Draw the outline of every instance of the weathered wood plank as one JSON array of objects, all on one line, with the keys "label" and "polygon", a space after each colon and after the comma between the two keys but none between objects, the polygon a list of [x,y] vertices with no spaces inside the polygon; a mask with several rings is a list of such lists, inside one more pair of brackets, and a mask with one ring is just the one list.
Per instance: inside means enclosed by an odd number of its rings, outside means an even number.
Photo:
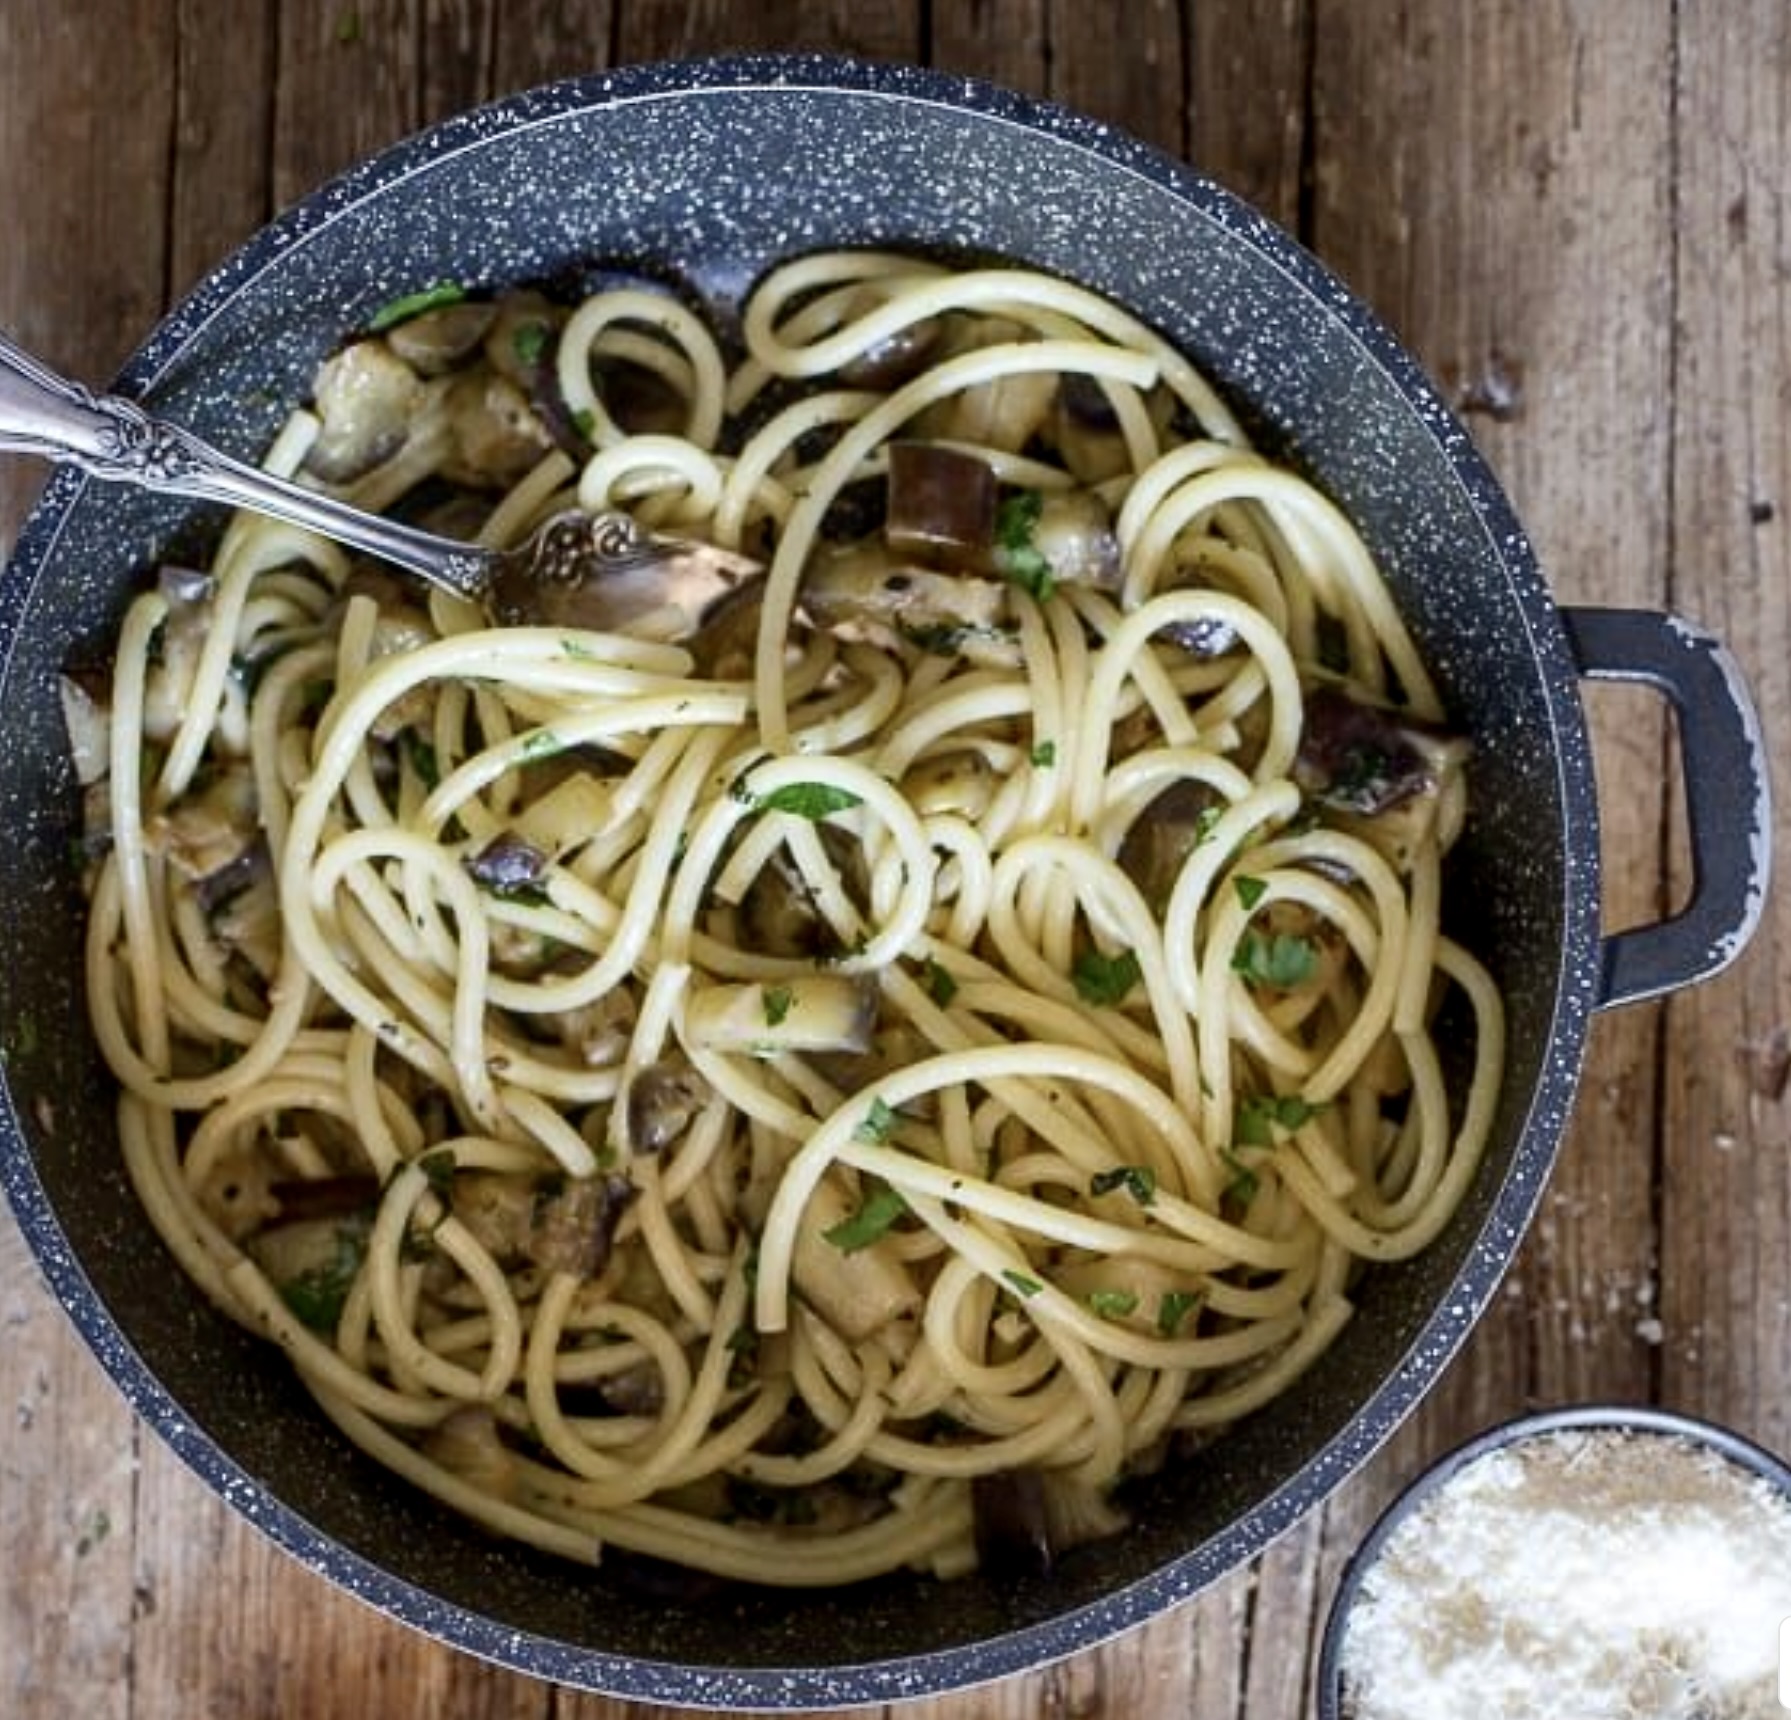
[{"label": "weathered wood plank", "polygon": [[[165,231],[167,160],[174,119],[174,22],[163,10],[106,0],[72,19],[59,8],[10,7],[0,38],[0,206],[9,211],[7,243],[0,245],[0,327],[74,376],[108,379],[161,310],[168,256]],[[122,1400],[82,1350],[42,1281],[9,1214],[0,1214],[0,1410],[7,1430],[0,1454],[0,1707],[23,1717],[75,1712],[115,1720],[129,1713],[137,1430]],[[45,474],[40,464],[0,459],[0,542],[8,551]]]},{"label": "weathered wood plank", "polygon": [[[1724,29],[1692,33],[1704,9],[1688,9],[1677,102],[1681,179],[1673,309],[1678,338],[1671,593],[1675,606],[1729,640],[1754,689],[1777,762],[1782,765],[1791,728],[1791,615],[1791,254],[1786,238],[1791,162],[1787,22],[1782,5],[1757,0],[1723,9]],[[1703,1052],[1669,1060],[1662,1269],[1662,1390],[1669,1401],[1731,1422],[1782,1451],[1791,1448],[1791,1118],[1785,1099],[1786,1036],[1791,1017],[1791,910],[1783,887],[1772,896],[1758,940],[1731,975],[1668,1005],[1669,1042]],[[1789,832],[1782,778],[1774,844],[1783,856]]]},{"label": "weathered wood plank", "polygon": [[837,53],[872,60],[919,61],[923,51],[920,7],[912,0],[865,6],[853,0],[773,0],[757,5],[740,4],[737,0],[621,0],[616,45],[618,62],[678,59],[727,53],[790,50]]},{"label": "weathered wood plank", "polygon": [[1192,164],[1220,181],[1291,232],[1300,232],[1306,153],[1311,144],[1309,103],[1312,84],[1313,0],[1224,0],[1192,8],[1190,20],[1188,156]]}]

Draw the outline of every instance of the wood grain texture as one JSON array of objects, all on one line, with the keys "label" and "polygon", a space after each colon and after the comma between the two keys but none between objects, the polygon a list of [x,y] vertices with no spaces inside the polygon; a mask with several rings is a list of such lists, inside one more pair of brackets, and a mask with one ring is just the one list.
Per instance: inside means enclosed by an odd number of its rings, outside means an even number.
[{"label": "wood grain texture", "polygon": [[[737,0],[116,0],[60,9],[0,0],[0,200],[12,223],[0,256],[0,325],[83,376],[108,376],[161,310],[274,209],[423,122],[498,93],[628,60],[796,46],[932,63],[1070,103],[1184,157],[1283,221],[1346,277],[1425,363],[1503,477],[1562,600],[1678,609],[1735,644],[1776,750],[1791,744],[1790,514],[1791,44],[1779,0],[1502,0],[1468,9],[1447,0],[907,0],[886,6]],[[1458,1438],[1526,1406],[1597,1396],[1664,1400],[1791,1448],[1791,1137],[1784,1100],[1791,1005],[1780,960],[1791,931],[1775,898],[1753,949],[1715,985],[1598,1021],[1577,1118],[1539,1219],[1505,1287],[1440,1387],[1363,1475],[1246,1570],[1120,1641],[989,1689],[888,1710],[895,1719],[1296,1720],[1305,1713],[1316,1631],[1345,1554],[1398,1483]],[[620,1720],[670,1712],[557,1689],[462,1657],[376,1615],[304,1572],[230,1512],[136,1425],[50,1301],[9,1219],[0,1221],[0,1544],[0,1710],[19,1720],[255,1720],[357,1712],[496,1720]],[[1650,695],[1593,699],[1611,924],[1653,919],[1688,889],[1672,727]],[[0,460],[0,543],[11,543],[41,474]]]}]

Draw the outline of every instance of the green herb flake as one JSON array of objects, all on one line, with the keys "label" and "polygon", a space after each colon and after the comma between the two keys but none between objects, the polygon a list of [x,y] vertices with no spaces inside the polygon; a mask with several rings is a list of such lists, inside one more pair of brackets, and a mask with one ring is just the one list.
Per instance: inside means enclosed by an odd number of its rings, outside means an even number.
[{"label": "green herb flake", "polygon": [[433,790],[440,782],[440,772],[438,758],[434,746],[422,738],[414,729],[406,728],[400,732],[400,742],[406,760],[425,789]]},{"label": "green herb flake", "polygon": [[550,330],[544,322],[526,322],[515,328],[512,337],[512,350],[519,364],[531,368],[538,364],[546,352],[550,338]]},{"label": "green herb flake", "polygon": [[1036,768],[1050,768],[1056,764],[1056,750],[1055,741],[1045,739],[1034,746],[1029,755],[1030,762]]},{"label": "green herb flake", "polygon": [[1163,1293],[1157,1305],[1156,1326],[1161,1337],[1170,1338],[1175,1336],[1188,1316],[1198,1308],[1203,1299],[1199,1292],[1172,1290]]},{"label": "green herb flake", "polygon": [[1030,1299],[1042,1291],[1043,1285],[1040,1281],[1016,1270],[1007,1269],[1002,1272],[1002,1279],[1021,1297]]},{"label": "green herb flake", "polygon": [[1317,970],[1319,949],[1311,938],[1289,933],[1266,933],[1251,929],[1239,941],[1232,959],[1232,967],[1250,982],[1281,990],[1291,989],[1305,983]]},{"label": "green herb flake", "polygon": [[1246,911],[1253,910],[1261,900],[1267,890],[1266,882],[1258,878],[1240,875],[1233,880],[1239,901]]},{"label": "green herb flake", "polygon": [[930,999],[941,1008],[948,1007],[957,994],[959,987],[958,981],[951,973],[934,959],[928,958],[924,974],[925,988]]},{"label": "green herb flake", "polygon": [[862,797],[852,791],[830,784],[818,782],[797,782],[784,785],[765,794],[754,796],[751,802],[756,810],[786,813],[817,822],[835,813],[862,805]]},{"label": "green herb flake", "polygon": [[343,9],[337,16],[335,28],[335,38],[339,46],[352,46],[362,38],[363,24],[359,10],[351,7]]},{"label": "green herb flake", "polygon": [[1042,510],[1043,497],[1036,491],[1022,491],[1006,499],[997,510],[995,529],[997,566],[1007,580],[1027,591],[1041,603],[1049,599],[1056,586],[1051,566],[1034,541],[1034,532]]},{"label": "green herb flake", "polygon": [[764,1018],[767,1025],[773,1027],[781,1025],[788,1016],[794,1001],[793,991],[787,986],[770,986],[762,988],[762,999]]},{"label": "green herb flake", "polygon": [[555,756],[565,751],[568,744],[552,729],[540,728],[528,734],[521,745],[519,756],[524,762],[533,762]]},{"label": "green herb flake", "polygon": [[596,427],[596,415],[590,408],[578,408],[570,414],[574,426],[582,437],[587,441],[593,441]]},{"label": "green herb flake", "polygon": [[1312,1104],[1296,1094],[1255,1096],[1242,1101],[1238,1108],[1235,1125],[1236,1145],[1264,1147],[1275,1145],[1277,1129],[1292,1133],[1306,1124],[1323,1107]]},{"label": "green herb flake", "polygon": [[311,1330],[332,1335],[340,1323],[342,1311],[363,1263],[371,1221],[370,1216],[361,1216],[340,1225],[336,1232],[333,1258],[278,1286],[282,1298],[293,1314]]},{"label": "green herb flake", "polygon": [[1142,1207],[1150,1206],[1154,1199],[1157,1184],[1156,1173],[1148,1166],[1127,1164],[1095,1173],[1090,1182],[1090,1194],[1097,1197],[1123,1189]]},{"label": "green herb flake", "polygon": [[844,1253],[855,1253],[878,1242],[908,1210],[908,1204],[899,1191],[885,1184],[876,1184],[867,1191],[859,1207],[851,1216],[823,1232],[823,1239]]},{"label": "green herb flake", "polygon": [[394,298],[377,309],[367,323],[368,333],[380,333],[429,311],[461,302],[467,297],[467,290],[463,285],[450,281],[441,281],[421,290]]},{"label": "green herb flake", "polygon": [[1136,953],[1128,949],[1110,958],[1097,950],[1086,951],[1075,960],[1071,976],[1078,995],[1086,1002],[1096,1006],[1108,1006],[1118,1004],[1141,979],[1141,970]]},{"label": "green herb flake", "polygon": [[1096,1289],[1088,1293],[1087,1302],[1092,1312],[1102,1319],[1115,1320],[1122,1319],[1136,1312],[1139,1299],[1135,1292]]},{"label": "green herb flake", "polygon": [[431,1191],[440,1196],[447,1196],[452,1188],[456,1171],[456,1158],[451,1150],[438,1149],[422,1155],[416,1162],[422,1172]]},{"label": "green herb flake", "polygon": [[890,1138],[896,1124],[896,1113],[881,1097],[873,1097],[865,1115],[853,1129],[852,1138],[857,1141],[869,1144],[882,1144]]},{"label": "green herb flake", "polygon": [[597,660],[597,654],[576,638],[566,637],[560,640],[561,651],[568,659],[589,661]]},{"label": "green herb flake", "polygon": [[1221,806],[1209,806],[1202,809],[1198,814],[1195,821],[1195,845],[1198,846],[1212,839],[1217,826],[1226,809]]},{"label": "green herb flake", "polygon": [[1235,1153],[1221,1148],[1220,1156],[1232,1173],[1231,1177],[1223,1191],[1223,1198],[1234,1201],[1246,1207],[1252,1203],[1260,1187],[1260,1179],[1255,1169],[1246,1163]]}]

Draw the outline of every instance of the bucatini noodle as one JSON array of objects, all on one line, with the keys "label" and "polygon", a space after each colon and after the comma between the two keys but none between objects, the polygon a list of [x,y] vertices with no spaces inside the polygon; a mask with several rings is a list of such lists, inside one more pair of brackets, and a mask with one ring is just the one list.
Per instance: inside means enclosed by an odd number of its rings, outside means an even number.
[{"label": "bucatini noodle", "polygon": [[1043,275],[842,252],[780,266],[751,295],[737,358],[672,294],[631,284],[561,307],[536,294],[422,293],[331,357],[266,462],[367,505],[500,545],[572,507],[611,521],[633,549],[629,581],[509,593],[504,627],[285,525],[236,517],[205,573],[169,569],[128,609],[105,675],[71,666],[63,687],[89,809],[88,987],[134,1185],[179,1264],[226,1313],[281,1345],[327,1415],[376,1459],[494,1531],[589,1562],[611,1547],[755,1581],[830,1586],[906,1566],[952,1575],[983,1559],[1035,1561],[1124,1524],[1123,1483],[1274,1398],[1339,1334],[1360,1269],[1422,1250],[1455,1210],[1483,1150],[1502,1051],[1501,1003],[1480,964],[1439,929],[1442,862],[1466,815],[1466,756],[1369,553],[1332,503],[1256,452],[1194,367],[1112,303]]}]

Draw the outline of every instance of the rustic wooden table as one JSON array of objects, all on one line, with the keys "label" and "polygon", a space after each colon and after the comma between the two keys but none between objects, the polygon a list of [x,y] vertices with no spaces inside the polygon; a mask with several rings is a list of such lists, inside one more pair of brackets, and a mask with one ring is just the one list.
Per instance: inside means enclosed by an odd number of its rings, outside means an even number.
[{"label": "rustic wooden table", "polygon": [[[824,46],[986,75],[1118,122],[1241,191],[1306,240],[1377,308],[1429,367],[1502,474],[1562,599],[1679,610],[1729,639],[1745,664],[1775,746],[1791,740],[1787,527],[1791,511],[1791,19],[1782,0],[1486,0],[933,0],[409,0],[87,0],[78,7],[0,0],[0,326],[79,375],[107,377],[167,304],[268,215],[344,164],[437,116],[494,94],[615,63],[743,47]],[[1470,1346],[1414,1420],[1354,1483],[1246,1571],[1129,1637],[1022,1680],[901,1711],[905,1718],[1051,1714],[1293,1720],[1305,1710],[1316,1633],[1342,1558],[1398,1481],[1459,1437],[1522,1408],[1597,1397],[1657,1402],[1709,1415],[1791,1451],[1791,1140],[1784,1095],[1791,982],[1778,969],[1791,911],[1781,897],[1745,958],[1714,984],[1599,1019],[1577,1119],[1538,1223]],[[350,1713],[595,1720],[638,1711],[484,1666],[383,1620],[299,1569],[219,1504],[129,1415],[47,1295],[9,1219],[0,1220],[0,1708],[17,1720],[268,1720]],[[1612,922],[1656,918],[1685,886],[1671,727],[1657,703],[1629,692],[1594,698]],[[16,460],[0,466],[0,542],[10,543],[42,476]]]}]

